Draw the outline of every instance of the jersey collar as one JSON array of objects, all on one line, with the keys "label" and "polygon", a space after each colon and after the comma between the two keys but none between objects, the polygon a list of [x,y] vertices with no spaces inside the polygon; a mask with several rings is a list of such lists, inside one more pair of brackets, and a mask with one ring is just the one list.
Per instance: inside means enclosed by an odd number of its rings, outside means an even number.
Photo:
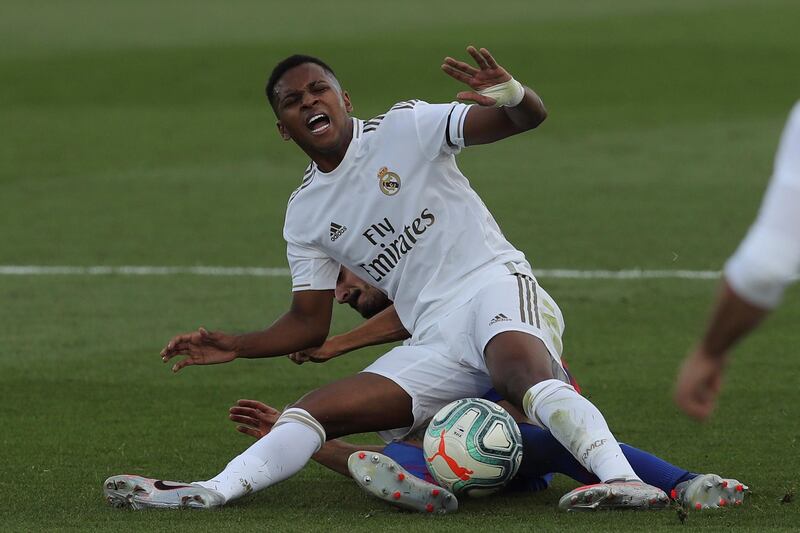
[{"label": "jersey collar", "polygon": [[318,175],[324,179],[328,179],[335,178],[347,172],[350,168],[355,160],[360,156],[362,152],[361,148],[363,135],[363,121],[355,117],[351,117],[353,129],[353,135],[350,143],[344,157],[339,165],[333,170],[327,173],[322,172],[312,160],[312,165]]}]

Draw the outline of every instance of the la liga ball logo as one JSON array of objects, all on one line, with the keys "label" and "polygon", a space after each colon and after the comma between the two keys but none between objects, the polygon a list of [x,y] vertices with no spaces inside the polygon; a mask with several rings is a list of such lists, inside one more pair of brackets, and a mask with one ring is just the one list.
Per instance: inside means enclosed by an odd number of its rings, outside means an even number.
[{"label": "la liga ball logo", "polygon": [[399,175],[388,170],[388,168],[384,166],[378,171],[379,185],[381,191],[388,196],[393,196],[400,190],[401,182]]}]

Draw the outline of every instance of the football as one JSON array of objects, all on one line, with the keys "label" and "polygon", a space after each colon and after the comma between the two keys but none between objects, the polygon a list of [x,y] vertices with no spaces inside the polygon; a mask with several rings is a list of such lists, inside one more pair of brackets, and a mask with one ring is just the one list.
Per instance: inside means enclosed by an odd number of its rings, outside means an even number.
[{"label": "football", "polygon": [[426,431],[423,443],[427,466],[434,479],[442,486],[458,495],[464,494],[474,497],[485,496],[496,492],[515,476],[522,459],[522,438],[516,422],[502,407],[490,401],[476,398],[455,401],[442,408],[432,419]]}]

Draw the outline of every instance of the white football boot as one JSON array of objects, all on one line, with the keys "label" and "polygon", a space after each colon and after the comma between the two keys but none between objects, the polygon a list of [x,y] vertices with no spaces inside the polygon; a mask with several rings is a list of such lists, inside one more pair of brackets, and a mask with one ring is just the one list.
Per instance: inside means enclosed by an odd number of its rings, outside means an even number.
[{"label": "white football boot", "polygon": [[685,508],[699,510],[741,505],[749,487],[734,479],[726,479],[714,474],[703,474],[679,484],[671,491],[671,497]]},{"label": "white football boot", "polygon": [[351,454],[348,460],[348,469],[355,482],[367,492],[395,506],[419,512],[444,514],[456,511],[458,507],[457,499],[451,492],[439,486],[423,480],[409,473],[394,460],[380,453],[362,451]]},{"label": "white football boot", "polygon": [[619,480],[579,487],[563,496],[559,502],[559,508],[566,511],[584,511],[625,509],[642,510],[659,510],[668,508],[670,501],[666,493],[660,489],[637,480],[633,481]]},{"label": "white football boot", "polygon": [[151,479],[133,475],[119,475],[108,478],[104,483],[103,491],[107,501],[114,507],[138,509],[149,508],[209,508],[223,505],[225,501],[223,495],[213,490],[194,484],[180,483]]}]

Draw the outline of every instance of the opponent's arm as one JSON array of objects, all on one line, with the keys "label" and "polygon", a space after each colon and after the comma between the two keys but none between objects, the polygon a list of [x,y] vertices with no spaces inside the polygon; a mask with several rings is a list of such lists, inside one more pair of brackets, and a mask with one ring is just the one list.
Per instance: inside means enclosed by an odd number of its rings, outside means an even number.
[{"label": "opponent's arm", "polygon": [[173,365],[173,373],[187,366],[214,364],[229,362],[237,358],[255,358],[280,356],[321,344],[327,336],[331,322],[333,290],[294,291],[291,309],[265,330],[241,335],[231,335],[220,332],[210,332],[203,328],[195,332],[173,337],[161,353],[162,359],[165,363],[175,356],[188,356]]},{"label": "opponent's arm", "polygon": [[[230,408],[229,413],[230,420],[238,424],[236,428],[241,433],[260,439],[270,432],[281,413],[280,411],[259,401],[242,399],[238,401],[236,405]],[[358,451],[374,451],[381,452],[384,446],[362,445],[351,444],[342,440],[334,439],[324,443],[320,450],[313,455],[312,459],[322,465],[344,476],[350,476],[347,466],[347,462],[350,455]]]},{"label": "opponent's arm", "polygon": [[477,63],[478,68],[450,57],[446,57],[441,67],[445,73],[469,86],[473,90],[459,92],[456,98],[475,102],[478,106],[472,107],[464,120],[463,131],[465,145],[474,145],[491,143],[535,128],[545,120],[547,112],[541,99],[531,88],[521,85],[501,66],[494,59],[487,49],[468,46],[467,51]]},{"label": "opponent's arm", "polygon": [[347,333],[331,337],[320,347],[296,352],[288,356],[292,361],[299,364],[309,361],[316,362],[322,362],[363,347],[399,341],[407,339],[410,335],[401,322],[393,304],[392,304]]}]

